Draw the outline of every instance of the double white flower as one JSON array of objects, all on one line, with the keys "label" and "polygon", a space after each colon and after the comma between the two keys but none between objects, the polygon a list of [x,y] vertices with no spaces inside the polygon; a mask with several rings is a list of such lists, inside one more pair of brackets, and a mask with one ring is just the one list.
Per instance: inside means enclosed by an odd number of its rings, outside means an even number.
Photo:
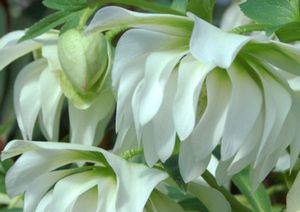
[{"label": "double white flower", "polygon": [[52,31],[41,36],[35,39],[18,43],[18,39],[24,35],[24,31],[16,31],[6,35],[0,39],[0,70],[18,58],[30,52],[35,52],[38,58],[34,61],[24,67],[20,72],[16,80],[14,90],[14,100],[15,110],[19,127],[20,128],[24,139],[31,140],[35,123],[38,117],[41,128],[44,134],[48,140],[58,140],[58,133],[59,125],[64,99],[64,92],[69,97],[69,111],[71,134],[71,142],[76,143],[84,143],[90,145],[97,141],[98,142],[103,135],[105,129],[114,111],[114,98],[111,90],[109,86],[98,94],[94,101],[83,109],[74,106],[74,101],[76,101],[76,92],[70,86],[63,75],[57,52],[58,32]]},{"label": "double white flower", "polygon": [[118,42],[112,74],[113,85],[117,93],[117,115],[116,126],[119,136],[117,147],[124,145],[129,146],[124,140],[133,127],[135,128],[139,145],[143,146],[147,163],[151,166],[159,160],[164,161],[168,159],[173,151],[177,134],[181,141],[179,156],[179,163],[181,174],[186,182],[193,180],[205,170],[213,151],[217,145],[221,144],[221,160],[217,172],[219,181],[240,171],[248,165],[252,165],[254,188],[270,172],[287,147],[291,146],[291,167],[294,163],[300,151],[299,132],[299,97],[289,86],[286,80],[280,73],[287,72],[299,75],[299,62],[300,50],[295,47],[270,40],[264,37],[257,38],[224,32],[192,14],[185,17],[170,15],[137,13],[117,7],[107,7],[98,11],[88,28],[87,32],[111,30],[120,27],[133,28],[124,33]]},{"label": "double white flower", "polygon": [[[143,164],[130,163],[106,151],[99,148],[73,144],[67,144],[47,142],[40,142],[20,141],[16,140],[9,143],[2,154],[2,160],[22,154],[7,174],[6,179],[7,192],[11,196],[22,195],[25,191],[24,202],[24,212],[41,211],[39,212],[54,211],[58,212],[75,211],[82,211],[95,212],[99,211],[112,212],[116,211],[121,212],[138,212],[143,211],[145,205],[152,191],[157,185],[157,184],[169,176],[160,170],[149,168]],[[86,165],[77,167],[78,163]],[[73,164],[73,168],[69,166]]]}]

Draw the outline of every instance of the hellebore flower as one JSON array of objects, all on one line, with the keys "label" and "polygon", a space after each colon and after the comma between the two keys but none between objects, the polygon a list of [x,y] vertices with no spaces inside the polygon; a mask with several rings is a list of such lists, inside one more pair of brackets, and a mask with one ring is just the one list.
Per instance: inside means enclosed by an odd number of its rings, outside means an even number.
[{"label": "hellebore flower", "polygon": [[[176,133],[181,141],[179,156],[179,163],[180,171],[185,181],[189,182],[199,176],[205,169],[216,146],[220,144],[221,148],[221,160],[218,173],[230,176],[240,171],[248,165],[252,166],[252,177],[254,188],[269,173],[289,145],[292,167],[300,151],[299,132],[299,96],[292,90],[281,72],[287,72],[299,75],[299,63],[300,49],[290,45],[270,40],[265,37],[244,36],[225,32],[189,13],[187,17],[159,14],[147,14],[134,12],[118,7],[107,7],[98,11],[88,27],[86,32],[113,30],[119,27],[131,28],[122,35],[117,45],[115,60],[112,72],[113,86],[117,93],[117,114],[116,127],[120,137],[118,146],[122,146],[122,140],[131,129],[135,128],[138,141],[143,146],[147,163],[151,166],[159,160],[164,161],[170,157],[174,147]],[[223,176],[218,176],[221,182]]]},{"label": "hellebore flower", "polygon": [[[18,39],[24,35],[24,31],[16,31],[8,34],[0,39],[0,55],[6,55],[0,58],[0,70],[18,58],[24,55],[32,52],[36,53],[36,59],[21,70],[16,80],[14,90],[14,103],[18,124],[24,139],[31,140],[35,123],[38,116],[41,128],[44,134],[48,140],[58,140],[59,122],[65,95],[69,100],[69,113],[71,129],[71,142],[75,143],[79,143],[83,141],[90,145],[100,140],[109,121],[114,111],[114,99],[112,91],[107,81],[107,76],[110,71],[111,58],[109,46],[105,52],[106,64],[104,64],[105,70],[101,70],[100,76],[97,76],[97,88],[89,93],[82,95],[77,92],[62,70],[58,55],[58,41],[59,37],[57,31],[52,31],[34,39],[18,43]],[[72,49],[82,56],[81,49]],[[85,46],[86,49],[90,49],[95,48],[92,46]],[[99,52],[92,51],[94,55],[99,56]],[[66,64],[66,58],[62,58]],[[82,72],[87,71],[82,68]],[[75,70],[78,72],[80,67]]]},{"label": "hellebore flower", "polygon": [[[165,172],[145,166],[146,165],[127,162],[119,157],[100,148],[73,144],[67,144],[48,142],[35,142],[17,140],[10,142],[2,153],[2,160],[22,154],[8,172],[5,179],[8,195],[13,196],[24,194],[24,212],[30,212],[34,211],[41,212],[50,211],[63,212],[67,211],[108,212],[140,212],[142,211],[153,189],[163,180],[169,176]],[[86,163],[81,166],[75,165]]]}]

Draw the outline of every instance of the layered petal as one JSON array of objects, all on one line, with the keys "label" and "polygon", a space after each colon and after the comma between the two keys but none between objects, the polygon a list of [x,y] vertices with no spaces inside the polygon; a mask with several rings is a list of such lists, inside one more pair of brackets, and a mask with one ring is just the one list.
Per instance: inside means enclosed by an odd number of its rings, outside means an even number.
[{"label": "layered petal", "polygon": [[155,31],[166,32],[172,34],[183,35],[192,28],[192,22],[187,17],[165,14],[159,14],[143,13],[131,11],[120,7],[114,6],[109,6],[101,9],[97,12],[91,21],[86,31],[88,33],[98,30],[103,31],[115,29],[119,29],[123,27],[127,28],[134,27],[148,29]]}]

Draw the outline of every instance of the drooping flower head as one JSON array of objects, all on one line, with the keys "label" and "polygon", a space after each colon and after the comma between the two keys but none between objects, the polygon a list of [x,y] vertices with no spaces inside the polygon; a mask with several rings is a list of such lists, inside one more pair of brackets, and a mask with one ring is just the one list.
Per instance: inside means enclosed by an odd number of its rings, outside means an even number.
[{"label": "drooping flower head", "polygon": [[245,36],[224,32],[192,14],[187,17],[157,14],[146,14],[129,11],[118,7],[107,7],[98,11],[88,28],[86,32],[112,30],[121,26],[130,28],[121,36],[116,49],[116,55],[112,73],[113,86],[117,93],[117,115],[116,126],[119,136],[117,147],[128,144],[122,142],[128,133],[134,128],[140,145],[144,147],[146,160],[150,166],[159,160],[164,161],[169,158],[173,151],[176,134],[181,141],[179,156],[179,164],[181,173],[186,182],[190,181],[200,175],[205,169],[216,146],[220,144],[221,148],[221,160],[218,173],[223,173],[219,178],[221,182],[224,175],[233,175],[249,165],[252,167],[254,187],[269,173],[287,147],[291,146],[291,164],[293,165],[299,153],[299,130],[300,125],[297,121],[299,115],[296,110],[299,105],[299,98],[289,85],[281,72],[287,72],[299,75],[299,59],[300,50],[293,46],[270,40],[263,36],[257,37]]},{"label": "drooping flower head", "polygon": [[[164,172],[156,169],[150,168],[142,164],[130,163],[113,154],[99,148],[81,145],[46,142],[33,142],[16,140],[9,143],[6,147],[2,154],[2,160],[22,154],[6,175],[6,181],[7,191],[10,196],[14,196],[24,194],[24,212],[41,211],[84,211],[95,212],[99,211],[110,212],[125,212],[129,211],[138,212],[142,211],[153,189],[163,180],[169,176]],[[79,166],[75,164],[84,164]]]},{"label": "drooping flower head", "polygon": [[[104,134],[104,131],[114,111],[114,105],[115,103],[108,76],[109,76],[111,63],[111,55],[110,48],[107,42],[100,39],[97,41],[100,43],[106,42],[104,45],[85,45],[85,42],[81,42],[84,47],[79,47],[72,50],[81,56],[84,56],[84,52],[88,51],[93,52],[94,57],[100,57],[99,52],[104,52],[103,56],[105,61],[101,67],[100,75],[91,80],[95,80],[93,90],[89,89],[84,93],[80,93],[74,87],[71,80],[66,77],[66,72],[72,68],[71,65],[64,64],[65,69],[62,68],[58,53],[58,42],[59,38],[58,31],[52,31],[34,39],[21,42],[17,41],[24,35],[24,31],[18,31],[7,34],[0,40],[0,54],[5,56],[0,58],[0,70],[18,58],[33,51],[37,56],[34,61],[25,66],[20,72],[16,80],[14,88],[14,103],[18,124],[24,139],[31,140],[35,123],[38,118],[43,133],[48,140],[58,140],[59,123],[65,95],[69,101],[69,111],[71,134],[71,142],[75,143],[79,143],[83,141],[90,145],[98,142]],[[80,61],[82,66],[71,70],[77,70],[78,75],[80,71],[83,76],[88,70],[83,68],[85,61]],[[89,61],[86,66],[90,67],[94,61]],[[65,63],[69,62],[64,58]],[[100,33],[99,37],[103,38]],[[85,41],[84,37],[80,38]],[[65,56],[61,53],[61,57]],[[82,78],[83,82],[86,79]]]}]

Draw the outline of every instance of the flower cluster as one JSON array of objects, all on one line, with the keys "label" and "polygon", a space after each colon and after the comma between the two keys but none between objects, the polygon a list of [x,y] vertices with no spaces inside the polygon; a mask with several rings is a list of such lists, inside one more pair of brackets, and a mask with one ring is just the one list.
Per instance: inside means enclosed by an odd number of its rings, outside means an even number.
[{"label": "flower cluster", "polygon": [[[6,175],[7,192],[11,196],[24,195],[24,211],[113,211],[184,211],[183,206],[169,197],[166,185],[186,186],[185,195],[200,201],[200,206],[211,211],[231,211],[231,207],[236,211],[245,209],[229,197],[225,188],[218,185],[225,185],[235,175],[249,168],[252,188],[256,189],[277,164],[282,155],[287,155],[288,161],[284,168],[293,168],[300,154],[300,105],[299,86],[300,48],[295,45],[283,43],[261,33],[242,35],[221,30],[190,12],[185,16],[136,12],[116,6],[107,6],[97,12],[87,27],[71,29],[61,34],[56,30],[52,30],[36,38],[22,42],[17,41],[24,35],[23,31],[12,32],[0,39],[0,54],[6,56],[0,58],[0,71],[17,58],[32,52],[35,60],[23,68],[16,79],[14,90],[14,102],[17,120],[24,140],[15,140],[8,143],[1,155],[2,160],[21,155]],[[32,141],[34,127],[38,116],[41,129],[47,140],[58,141],[61,113],[64,107],[64,96],[67,100],[70,123],[71,144]],[[116,103],[115,126],[117,136],[112,152],[96,147],[102,137],[115,112]],[[217,161],[215,174],[216,182],[209,184],[215,188],[198,183],[209,164]],[[300,181],[299,176],[289,194],[288,209],[292,211]],[[119,155],[142,148],[138,159],[132,160]],[[239,24],[239,20],[222,23],[227,30],[231,24]],[[168,165],[175,157],[176,167],[169,170]],[[242,22],[251,22],[243,16]]]}]

